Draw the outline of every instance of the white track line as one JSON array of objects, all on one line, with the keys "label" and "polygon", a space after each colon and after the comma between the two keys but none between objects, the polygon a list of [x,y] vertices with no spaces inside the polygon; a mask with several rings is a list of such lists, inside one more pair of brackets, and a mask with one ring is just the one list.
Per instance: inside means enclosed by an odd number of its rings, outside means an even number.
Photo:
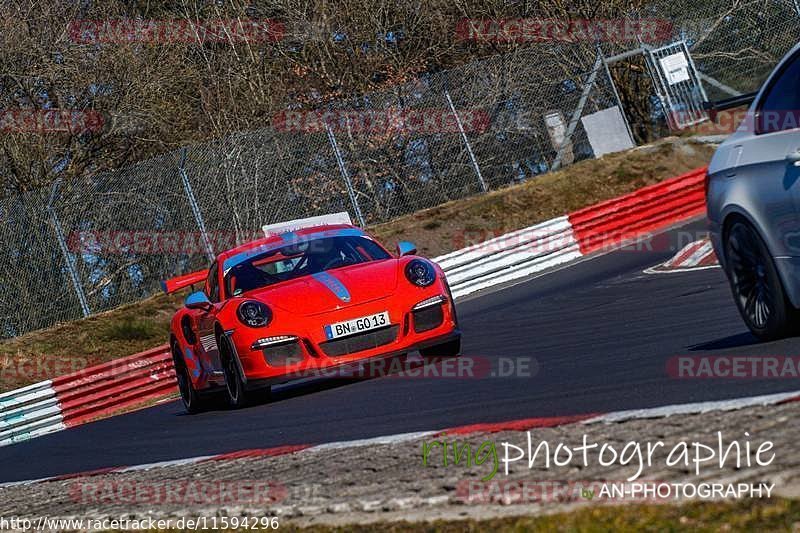
[{"label": "white track line", "polygon": [[773,405],[800,397],[800,390],[791,392],[723,400],[671,405],[653,408],[634,410],[618,411],[599,416],[582,422],[584,424],[619,422],[637,419],[660,418],[683,414],[698,414],[713,411],[729,411],[748,407]]}]

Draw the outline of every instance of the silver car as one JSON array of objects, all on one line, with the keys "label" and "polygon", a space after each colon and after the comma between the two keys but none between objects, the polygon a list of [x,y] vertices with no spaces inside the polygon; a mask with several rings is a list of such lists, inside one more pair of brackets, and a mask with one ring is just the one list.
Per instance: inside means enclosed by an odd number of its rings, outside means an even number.
[{"label": "silver car", "polygon": [[706,197],[712,244],[721,264],[728,277],[735,301],[745,322],[754,335],[763,340],[775,339],[792,333],[800,315],[800,194],[800,44],[784,57],[759,91],[750,96],[752,104],[739,128],[716,151],[709,166],[706,182]]}]

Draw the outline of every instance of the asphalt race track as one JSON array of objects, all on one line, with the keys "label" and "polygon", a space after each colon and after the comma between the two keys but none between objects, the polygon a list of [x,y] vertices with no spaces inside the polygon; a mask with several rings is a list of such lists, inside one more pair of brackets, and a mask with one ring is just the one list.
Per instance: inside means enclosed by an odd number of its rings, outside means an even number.
[{"label": "asphalt race track", "polygon": [[[800,338],[758,345],[740,320],[721,269],[647,276],[641,271],[669,258],[675,249],[666,245],[667,239],[677,241],[678,229],[656,238],[656,250],[619,250],[528,281],[461,301],[458,307],[464,339],[464,355],[510,361],[520,357],[535,358],[539,371],[530,377],[440,378],[381,378],[345,382],[319,381],[282,390],[274,401],[236,411],[221,410],[188,417],[177,401],[78,427],[0,449],[0,481],[24,480],[115,466],[124,466],[279,445],[320,443],[531,417],[603,412],[783,392],[800,388],[793,379],[753,380],[674,379],[666,373],[666,360],[676,355],[797,355]],[[703,223],[695,223],[681,230],[702,231]]]}]

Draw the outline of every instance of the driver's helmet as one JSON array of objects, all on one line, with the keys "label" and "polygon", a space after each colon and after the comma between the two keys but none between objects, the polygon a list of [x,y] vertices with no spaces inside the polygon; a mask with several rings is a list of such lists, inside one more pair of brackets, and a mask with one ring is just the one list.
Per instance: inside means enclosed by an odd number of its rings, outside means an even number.
[{"label": "driver's helmet", "polygon": [[330,262],[341,258],[340,250],[336,245],[333,239],[320,239],[311,243],[308,250],[308,263],[312,272],[322,271]]}]

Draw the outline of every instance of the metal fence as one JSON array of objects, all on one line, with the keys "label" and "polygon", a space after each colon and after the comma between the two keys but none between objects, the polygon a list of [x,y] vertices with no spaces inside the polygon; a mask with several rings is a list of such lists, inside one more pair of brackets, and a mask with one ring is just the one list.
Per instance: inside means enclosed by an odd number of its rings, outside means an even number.
[{"label": "metal fence", "polygon": [[[449,126],[441,131],[397,130],[365,133],[344,127],[298,131],[270,127],[188,147],[119,170],[56,184],[49,190],[36,191],[0,200],[0,336],[9,337],[139,300],[160,290],[159,280],[204,267],[212,253],[252,238],[265,223],[345,210],[365,224],[374,224],[451,200],[526,181],[555,167],[595,156],[579,118],[619,103],[607,69],[598,69],[598,59],[625,51],[631,44],[540,44],[423,77],[411,83],[330,105],[326,112],[403,110],[423,115],[440,113]],[[647,48],[685,39],[710,99],[756,89],[777,61],[800,38],[800,16],[794,0],[724,1],[703,2],[658,2],[635,16],[667,18],[673,22],[673,34],[660,43],[640,43]],[[665,120],[656,98],[651,98],[650,118],[655,129]],[[464,119],[474,116],[479,111],[482,127],[464,127]]]}]

